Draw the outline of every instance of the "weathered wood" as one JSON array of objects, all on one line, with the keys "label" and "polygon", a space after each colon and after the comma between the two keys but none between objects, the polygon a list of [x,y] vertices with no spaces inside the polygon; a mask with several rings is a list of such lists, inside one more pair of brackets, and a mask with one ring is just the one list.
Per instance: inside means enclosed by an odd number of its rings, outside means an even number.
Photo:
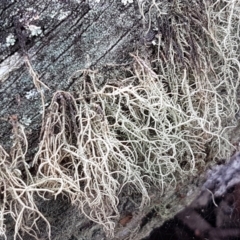
[{"label": "weathered wood", "polygon": [[[125,7],[120,3],[113,1],[95,6],[94,4],[89,4],[85,1],[29,1],[9,3],[9,1],[5,1],[1,7],[1,19],[2,23],[0,31],[1,33],[1,69],[7,69],[0,75],[1,83],[1,116],[6,117],[12,114],[17,114],[21,122],[26,124],[29,138],[34,141],[39,130],[39,123],[41,107],[40,97],[34,86],[25,63],[25,58],[28,57],[35,71],[39,74],[39,77],[52,91],[45,91],[46,103],[54,91],[59,90],[71,90],[74,86],[74,80],[68,81],[69,77],[77,70],[90,68],[93,69],[103,66],[126,63],[131,61],[128,54],[134,50],[136,43],[140,39],[139,30],[141,27],[141,23],[136,12],[138,7],[133,5]],[[8,145],[11,128],[5,120],[1,119],[1,136],[2,142],[5,147]],[[40,34],[36,36],[31,36],[31,32],[25,28],[28,25],[33,25],[39,28]],[[6,39],[11,34],[14,36],[15,42],[13,46],[7,44]]]}]

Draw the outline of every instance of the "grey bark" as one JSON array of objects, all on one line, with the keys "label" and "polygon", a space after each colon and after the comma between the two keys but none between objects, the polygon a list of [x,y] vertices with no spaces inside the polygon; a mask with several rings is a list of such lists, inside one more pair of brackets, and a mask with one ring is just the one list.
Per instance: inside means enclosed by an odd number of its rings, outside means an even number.
[{"label": "grey bark", "polygon": [[161,239],[182,239],[186,240],[195,239],[202,240],[207,239],[212,240],[239,239],[240,235],[240,226],[239,195],[240,189],[239,172],[240,164],[239,166],[240,155],[237,153],[231,157],[227,164],[218,165],[208,172],[208,178],[202,188],[202,192],[198,196],[190,205],[180,212],[172,219],[166,222],[160,227],[153,230],[148,238],[144,238],[144,240]]},{"label": "grey bark", "polygon": [[[125,6],[119,1],[101,1],[100,5],[91,2],[76,0],[34,0],[18,1],[2,0],[0,7],[0,47],[0,128],[0,142],[5,149],[9,150],[11,146],[11,126],[7,119],[12,115],[17,115],[20,122],[25,126],[29,144],[29,151],[26,159],[30,163],[38,145],[41,127],[41,100],[26,66],[25,59],[29,59],[34,69],[39,75],[40,80],[48,86],[51,91],[44,89],[45,101],[48,105],[52,95],[56,90],[73,91],[78,88],[80,72],[77,78],[70,78],[75,71],[82,69],[98,70],[96,85],[100,86],[105,83],[106,79],[122,79],[126,73],[123,69],[131,65],[133,61],[128,54],[143,47],[144,33],[147,31],[143,27],[137,3]],[[196,193],[197,183],[202,181],[195,179],[188,189],[180,189],[177,194],[169,194],[169,202],[168,206],[162,206],[159,194],[156,190],[152,191],[151,196],[152,200],[151,204],[140,211],[138,207],[141,196],[125,193],[121,194],[119,208],[121,215],[120,219],[116,221],[115,239],[127,239],[131,234],[136,239],[140,239],[148,234],[155,226],[159,226],[165,220],[166,216],[172,216],[190,201],[193,197],[183,198],[191,189],[192,197]],[[87,219],[76,206],[72,206],[64,196],[55,200],[39,201],[39,208],[44,214],[52,226],[52,239],[59,240],[102,239],[108,239],[100,226]],[[9,239],[11,239],[14,229],[11,221],[9,221],[8,230]],[[45,225],[39,225],[42,232],[42,239],[46,239]],[[158,209],[164,209],[165,216],[158,215]],[[34,31],[27,30],[27,25],[35,26]],[[32,239],[25,235],[24,239]]]}]

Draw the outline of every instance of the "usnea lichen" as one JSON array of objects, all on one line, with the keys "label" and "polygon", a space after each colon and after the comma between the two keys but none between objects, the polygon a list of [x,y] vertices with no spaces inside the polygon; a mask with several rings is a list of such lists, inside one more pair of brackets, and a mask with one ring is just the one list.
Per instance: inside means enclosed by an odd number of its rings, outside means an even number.
[{"label": "usnea lichen", "polygon": [[[225,134],[227,129],[234,125],[233,119],[238,108],[236,94],[240,76],[239,49],[240,4],[236,1],[212,1],[208,2],[196,1],[152,1],[147,13],[143,17],[150,29],[155,17],[158,32],[155,37],[151,58],[138,54],[131,54],[134,63],[130,71],[129,78],[121,80],[120,84],[107,84],[101,88],[96,88],[94,71],[84,71],[86,79],[82,81],[80,92],[71,93],[63,91],[55,92],[46,115],[42,87],[46,88],[35,73],[29,61],[26,62],[36,88],[41,95],[43,106],[43,122],[42,135],[38,150],[32,163],[36,170],[36,175],[32,176],[25,161],[28,144],[23,126],[15,119],[11,119],[14,135],[14,144],[10,155],[0,147],[2,199],[0,213],[0,234],[5,235],[6,228],[4,223],[6,215],[10,215],[16,223],[15,232],[15,239],[21,236],[20,232],[37,237],[37,221],[40,217],[48,224],[34,202],[34,193],[43,198],[46,191],[55,197],[60,194],[65,194],[89,219],[102,225],[111,238],[114,234],[115,222],[119,215],[118,209],[119,195],[123,189],[132,189],[142,195],[142,207],[149,202],[148,188],[154,186],[162,193],[168,188],[174,189],[176,184],[187,182],[190,176],[195,176],[207,165],[207,157],[213,161],[231,155],[231,145]],[[142,8],[141,13],[147,12]],[[145,8],[143,3],[140,7]]]}]

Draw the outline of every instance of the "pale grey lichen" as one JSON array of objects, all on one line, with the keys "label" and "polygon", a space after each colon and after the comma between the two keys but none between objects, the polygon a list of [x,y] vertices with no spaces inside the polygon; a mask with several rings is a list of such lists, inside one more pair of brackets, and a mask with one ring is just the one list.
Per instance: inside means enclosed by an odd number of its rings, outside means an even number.
[{"label": "pale grey lichen", "polygon": [[28,29],[30,30],[31,34],[31,36],[37,36],[41,34],[42,32],[42,31],[41,27],[40,27],[33,25],[28,25]]},{"label": "pale grey lichen", "polygon": [[6,45],[7,47],[12,46],[15,44],[16,40],[13,34],[11,33],[7,36],[6,41]]},{"label": "pale grey lichen", "polygon": [[133,0],[121,0],[121,2],[125,5],[129,3],[133,3]]},{"label": "pale grey lichen", "polygon": [[60,21],[65,19],[66,18],[70,15],[71,11],[60,11],[58,18],[59,21],[60,19]]},{"label": "pale grey lichen", "polygon": [[212,170],[210,170],[208,174],[208,178],[205,184],[204,183],[204,188],[207,189],[211,190],[216,197],[217,197],[221,196],[227,192],[227,190],[234,186],[235,184],[240,183],[240,153],[239,153],[235,155],[234,155],[226,165],[219,165],[215,166]]},{"label": "pale grey lichen", "polygon": [[[129,3],[133,3],[133,0],[121,0],[121,2],[125,5],[127,5]],[[91,2],[100,3],[101,0],[89,0],[90,4]],[[141,1],[140,0],[140,2],[141,2]]]},{"label": "pale grey lichen", "polygon": [[22,123],[27,126],[29,126],[31,124],[32,120],[25,115],[22,117]]},{"label": "pale grey lichen", "polygon": [[40,96],[41,91],[43,94],[44,92],[44,91],[42,88],[40,93],[37,89],[32,89],[26,93],[25,97],[29,100],[31,100],[37,98],[39,96]]}]

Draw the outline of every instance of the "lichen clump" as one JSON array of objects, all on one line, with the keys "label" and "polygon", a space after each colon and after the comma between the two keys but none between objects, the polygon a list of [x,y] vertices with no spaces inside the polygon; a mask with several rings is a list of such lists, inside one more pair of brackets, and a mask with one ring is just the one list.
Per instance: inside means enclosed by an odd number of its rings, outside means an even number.
[{"label": "lichen clump", "polygon": [[[142,207],[150,201],[148,191],[151,186],[157,187],[162,194],[167,189],[174,189],[177,183],[184,183],[190,177],[198,174],[206,167],[209,158],[213,161],[231,155],[231,146],[225,131],[234,125],[234,117],[238,109],[236,94],[240,76],[239,49],[240,3],[236,1],[153,1],[148,8],[148,14],[142,16],[149,25],[149,29],[155,22],[157,30],[153,45],[149,47],[152,52],[149,58],[137,53],[130,53],[135,63],[128,69],[130,73],[128,78],[121,79],[118,83],[107,83],[101,88],[96,87],[96,75],[93,70],[83,71],[80,90],[73,93],[58,90],[53,97],[47,113],[44,108],[42,135],[38,150],[31,164],[36,170],[34,177],[24,163],[25,156],[28,146],[22,125],[17,122],[13,124],[15,142],[10,156],[1,147],[0,154],[2,167],[0,172],[3,202],[1,206],[0,230],[4,236],[5,232],[4,218],[9,213],[16,222],[15,237],[19,235],[19,230],[37,236],[37,221],[32,225],[36,230],[31,230],[23,214],[30,213],[30,218],[41,218],[47,222],[34,203],[34,192],[44,199],[44,191],[55,197],[60,194],[65,194],[89,219],[102,225],[111,237],[114,233],[115,221],[119,216],[118,206],[120,193],[125,189],[131,189],[142,195]],[[28,62],[29,69],[38,91],[42,85]],[[142,0],[139,4],[141,12],[146,12],[147,5]],[[10,167],[10,162],[16,163],[16,159],[20,159],[21,164]],[[21,176],[24,171],[25,179]],[[13,192],[15,186],[18,190]],[[21,172],[18,166],[22,166]],[[44,106],[43,93],[42,100]]]}]

